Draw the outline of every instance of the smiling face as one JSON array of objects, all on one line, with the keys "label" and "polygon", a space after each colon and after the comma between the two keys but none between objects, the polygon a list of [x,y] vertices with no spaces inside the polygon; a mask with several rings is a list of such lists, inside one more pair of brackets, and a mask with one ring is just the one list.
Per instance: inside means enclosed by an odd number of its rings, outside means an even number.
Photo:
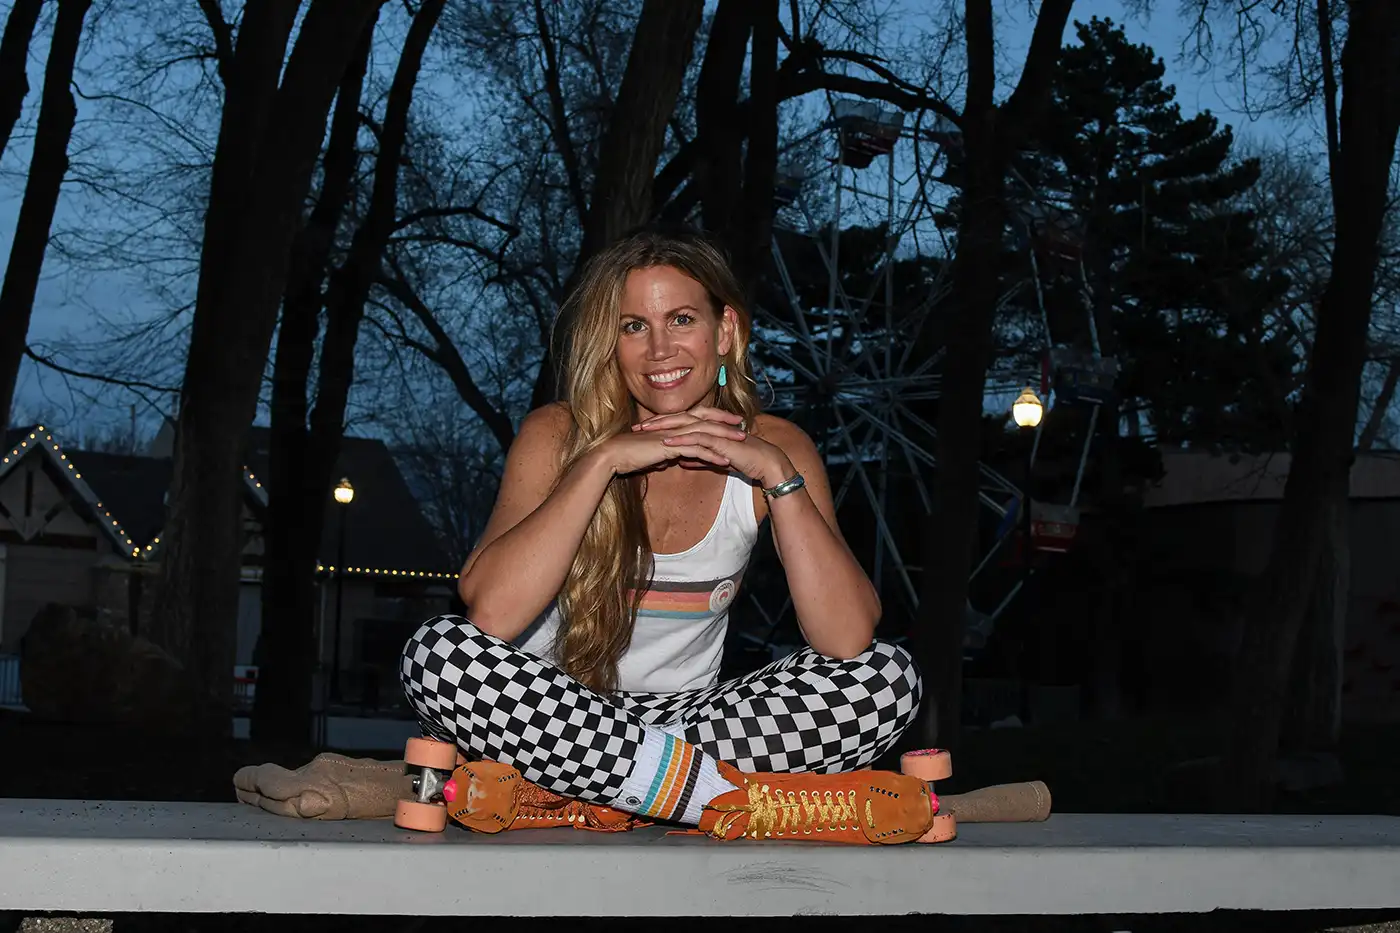
[{"label": "smiling face", "polygon": [[718,315],[704,286],[672,266],[658,266],[632,270],[626,279],[621,300],[617,360],[626,386],[637,403],[640,417],[681,412],[714,398],[721,359],[731,351],[737,324],[737,313],[727,306]]}]

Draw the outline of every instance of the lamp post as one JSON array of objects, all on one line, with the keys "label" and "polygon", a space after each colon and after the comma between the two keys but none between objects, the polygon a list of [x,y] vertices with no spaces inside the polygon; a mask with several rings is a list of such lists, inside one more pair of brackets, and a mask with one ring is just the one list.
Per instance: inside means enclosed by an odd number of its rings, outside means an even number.
[{"label": "lamp post", "polygon": [[334,571],[336,582],[336,596],[335,619],[333,630],[333,664],[331,674],[331,698],[338,703],[340,699],[339,687],[341,651],[341,630],[345,563],[346,514],[356,492],[347,477],[342,479],[333,491],[334,500],[341,506],[339,510],[337,554]]},{"label": "lamp post", "polygon": [[1020,428],[1037,428],[1042,419],[1044,410],[1043,403],[1031,388],[1027,386],[1012,404],[1012,411],[1013,419]]}]

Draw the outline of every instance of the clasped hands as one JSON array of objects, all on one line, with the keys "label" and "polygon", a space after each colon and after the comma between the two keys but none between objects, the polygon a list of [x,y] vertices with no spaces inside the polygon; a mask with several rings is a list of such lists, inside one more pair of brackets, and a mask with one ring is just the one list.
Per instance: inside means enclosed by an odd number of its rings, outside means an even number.
[{"label": "clasped hands", "polygon": [[684,412],[655,416],[632,426],[631,431],[611,439],[614,472],[620,475],[647,469],[668,461],[686,459],[732,469],[769,488],[789,478],[795,471],[791,462],[781,449],[747,430],[740,415],[707,406],[697,406]]}]

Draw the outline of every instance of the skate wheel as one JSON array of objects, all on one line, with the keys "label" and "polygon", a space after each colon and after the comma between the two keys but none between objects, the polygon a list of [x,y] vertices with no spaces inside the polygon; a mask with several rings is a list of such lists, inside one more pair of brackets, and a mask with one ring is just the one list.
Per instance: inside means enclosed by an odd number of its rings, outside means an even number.
[{"label": "skate wheel", "polygon": [[924,835],[919,838],[918,843],[933,844],[953,841],[957,836],[956,819],[952,813],[934,815],[932,826]]},{"label": "skate wheel", "polygon": [[399,800],[396,806],[394,821],[395,825],[403,829],[424,832],[443,832],[447,823],[447,812],[443,805],[423,803],[410,800]]},{"label": "skate wheel", "polygon": [[951,755],[944,749],[922,749],[905,753],[901,756],[900,769],[903,774],[914,776],[929,782],[951,779],[952,773]]},{"label": "skate wheel", "polygon": [[455,745],[431,739],[419,738],[409,738],[405,747],[405,763],[410,766],[450,771],[455,767],[457,759],[457,750]]}]

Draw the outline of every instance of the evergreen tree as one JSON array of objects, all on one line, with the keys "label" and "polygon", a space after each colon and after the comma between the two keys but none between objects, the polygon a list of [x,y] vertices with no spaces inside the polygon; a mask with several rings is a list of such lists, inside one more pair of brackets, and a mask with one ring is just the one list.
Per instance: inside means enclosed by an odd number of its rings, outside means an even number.
[{"label": "evergreen tree", "polygon": [[1148,46],[1133,44],[1109,19],[1076,24],[1078,43],[1065,46],[1054,89],[1053,114],[1035,148],[1019,163],[1023,178],[1038,194],[1027,198],[1053,341],[1087,347],[1091,314],[1104,354],[1119,357],[1118,389],[1125,409],[1144,411],[1159,441],[1229,448],[1278,448],[1287,441],[1286,390],[1296,360],[1283,339],[1272,330],[1268,311],[1287,283],[1258,272],[1264,254],[1252,215],[1240,209],[1238,196],[1259,178],[1259,161],[1231,159],[1233,133],[1208,112],[1184,118],[1171,86],[1163,84],[1164,65]]}]

